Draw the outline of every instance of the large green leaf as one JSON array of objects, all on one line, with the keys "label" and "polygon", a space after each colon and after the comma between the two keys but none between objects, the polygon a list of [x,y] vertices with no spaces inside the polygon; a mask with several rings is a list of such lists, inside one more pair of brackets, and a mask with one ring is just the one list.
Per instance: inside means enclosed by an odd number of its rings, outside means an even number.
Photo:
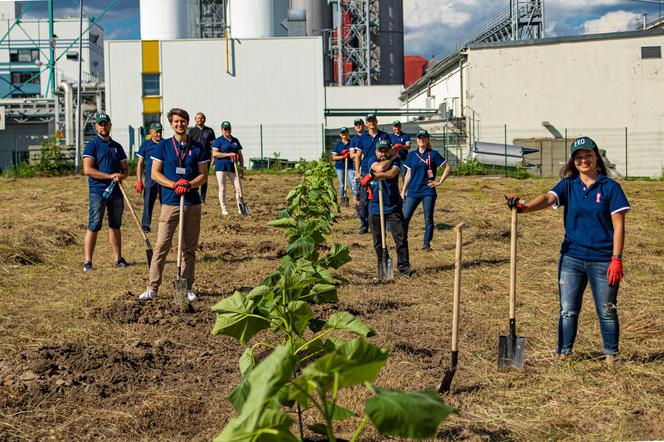
[{"label": "large green leaf", "polygon": [[326,324],[325,328],[348,331],[362,336],[369,337],[373,336],[376,334],[374,329],[369,328],[351,314],[347,312],[343,311],[331,315]]},{"label": "large green leaf", "polygon": [[252,368],[256,365],[256,361],[253,354],[253,347],[247,347],[243,353],[239,360],[240,371],[244,377],[246,375],[248,370]]},{"label": "large green leaf", "polygon": [[270,221],[269,220],[267,224],[272,227],[286,228],[289,227],[296,227],[297,223],[294,219],[290,218],[279,218]]},{"label": "large green leaf", "polygon": [[335,420],[342,421],[348,418],[357,415],[353,411],[337,405],[327,399],[326,401],[328,409],[334,407],[332,417]]},{"label": "large green leaf", "polygon": [[315,284],[311,289],[309,295],[317,304],[330,303],[336,303],[338,300],[337,291],[337,287],[332,284]]},{"label": "large green leaf", "polygon": [[214,440],[216,442],[297,442],[300,440],[292,434],[290,430],[293,420],[280,411],[274,410],[266,410],[261,415],[254,429],[235,425],[233,419]]},{"label": "large green leaf", "polygon": [[254,368],[252,367],[248,369],[240,383],[229,395],[227,398],[232,405],[238,413],[242,410],[250,391],[250,386],[248,382],[248,376],[251,371]]},{"label": "large green leaf", "polygon": [[376,396],[367,400],[365,404],[365,412],[379,432],[384,435],[420,439],[433,438],[436,434],[441,422],[451,413],[456,411],[444,403],[439,394],[432,390],[417,392],[402,392],[386,388],[374,387]]},{"label": "large green leaf", "polygon": [[255,306],[254,302],[237,291],[231,296],[224,299],[212,307],[212,311],[217,312],[216,322],[212,332],[213,335],[222,334],[237,338],[241,344],[245,344],[258,332],[269,327],[269,321],[253,313]]},{"label": "large green leaf", "polygon": [[286,251],[288,255],[294,258],[306,257],[310,255],[314,252],[315,248],[315,244],[312,238],[306,236],[302,236],[290,244],[286,247]]},{"label": "large green leaf", "polygon": [[253,289],[246,295],[249,299],[258,301],[262,298],[267,296],[269,300],[273,299],[274,295],[271,288],[265,285],[260,285]]},{"label": "large green leaf", "polygon": [[301,336],[304,332],[309,322],[313,317],[313,313],[310,306],[305,301],[291,301],[285,309],[285,313],[294,331]]},{"label": "large green leaf", "polygon": [[327,354],[309,365],[302,370],[303,375],[319,383],[324,389],[329,391],[336,376],[338,388],[342,388],[374,381],[387,359],[387,350],[375,347],[362,339],[358,338],[337,346],[332,353]]},{"label": "large green leaf", "polygon": [[316,386],[315,384],[304,376],[300,376],[290,383],[289,388],[289,399],[293,400],[300,404],[303,409],[305,410],[309,408],[311,404],[311,398],[314,393]]},{"label": "large green leaf", "polygon": [[335,243],[330,250],[325,258],[321,261],[321,265],[325,267],[330,267],[336,269],[340,268],[343,265],[351,261],[351,258],[349,250],[348,245],[344,244],[337,244]]}]

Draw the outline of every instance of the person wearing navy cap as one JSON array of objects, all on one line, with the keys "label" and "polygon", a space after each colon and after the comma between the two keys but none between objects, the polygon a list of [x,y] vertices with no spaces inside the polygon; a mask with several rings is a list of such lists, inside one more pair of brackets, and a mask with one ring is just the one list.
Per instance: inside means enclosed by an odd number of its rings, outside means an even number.
[{"label": "person wearing navy cap", "polygon": [[356,118],[354,121],[354,126],[355,134],[351,137],[349,146],[350,156],[352,162],[351,167],[354,172],[355,179],[350,182],[354,198],[354,205],[357,211],[359,206],[360,196],[360,188],[359,184],[361,156],[361,149],[359,145],[361,137],[366,131],[366,127],[363,118]]},{"label": "person wearing navy cap", "polygon": [[174,132],[173,138],[162,140],[152,156],[153,163],[151,173],[152,179],[162,186],[162,203],[156,244],[149,272],[149,281],[146,291],[139,296],[139,300],[148,300],[156,297],[162,281],[163,270],[179,223],[180,199],[184,195],[184,208],[182,254],[183,258],[182,277],[187,283],[187,296],[190,301],[196,300],[196,296],[192,290],[194,280],[196,251],[200,231],[201,215],[201,199],[198,190],[207,180],[207,170],[209,159],[204,146],[187,135],[187,129],[189,122],[189,115],[184,109],[174,108],[167,113],[168,120]]},{"label": "person wearing navy cap", "polygon": [[[349,131],[346,127],[342,127],[340,131],[340,139],[332,149],[332,158],[335,162],[335,170],[338,180],[338,185],[340,198],[344,198],[346,192],[345,183],[349,184],[355,181],[355,171],[353,165],[347,168],[350,157],[350,142]],[[353,193],[353,198],[355,197]]]},{"label": "person wearing navy cap", "polygon": [[[146,232],[150,232],[153,209],[157,198],[160,192],[160,185],[154,182],[151,178],[151,171],[153,150],[157,148],[162,138],[163,128],[160,123],[153,123],[150,128],[150,138],[142,143],[137,154],[138,159],[136,169],[137,182],[136,187],[136,193],[144,192],[144,202],[142,218],[142,229]],[[145,185],[142,180],[143,170],[145,170]]]},{"label": "person wearing navy cap", "polygon": [[[359,159],[359,170],[357,170],[358,176],[363,177],[370,173],[371,165],[375,162],[376,156],[376,148],[379,140],[389,140],[388,134],[378,128],[377,116],[373,113],[369,113],[366,117],[366,123],[368,130],[359,138],[358,145],[362,152],[356,153],[356,165]],[[368,205],[369,207],[368,192],[365,185],[359,188],[359,203],[357,209],[358,216],[361,224],[359,232],[361,234],[367,233],[370,225],[369,220],[369,214]]]},{"label": "person wearing navy cap", "polygon": [[[422,202],[425,227],[424,237],[422,250],[426,252],[431,251],[431,241],[433,237],[434,227],[433,217],[437,195],[436,187],[440,186],[450,174],[451,168],[446,159],[438,152],[431,148],[429,133],[425,130],[419,130],[416,137],[417,148],[408,153],[404,165],[406,171],[401,195],[404,200],[404,216],[407,228],[418,205]],[[436,180],[439,168],[443,168],[440,178]]]},{"label": "person wearing navy cap", "polygon": [[[189,129],[188,134],[189,137],[203,145],[210,160],[211,157],[211,146],[216,137],[213,129],[209,127],[205,126],[206,121],[206,117],[202,112],[198,112],[195,116],[195,122],[196,126]],[[202,203],[204,203],[206,199],[207,189],[207,182],[202,185],[200,190]],[[209,162],[208,164],[208,171],[209,169]]]},{"label": "person wearing navy cap", "polygon": [[219,199],[222,215],[228,215],[228,211],[225,200],[226,182],[226,178],[229,178],[235,189],[236,201],[239,201],[240,196],[239,191],[239,186],[235,172],[234,162],[237,161],[239,165],[238,173],[242,174],[242,169],[244,162],[242,152],[242,146],[237,138],[233,137],[231,123],[228,121],[224,121],[221,126],[223,135],[214,140],[213,147],[213,157],[215,161],[215,174],[217,178],[219,190]]},{"label": "person wearing navy cap", "polygon": [[[95,129],[98,135],[87,143],[83,152],[83,174],[88,176],[89,198],[89,220],[84,242],[84,258],[83,270],[87,272],[93,270],[92,259],[98,234],[103,222],[104,212],[108,213],[109,238],[115,257],[114,266],[122,268],[128,266],[121,253],[121,228],[124,205],[122,193],[118,187],[128,176],[128,163],[126,154],[120,144],[111,139],[110,133],[112,126],[110,118],[106,113],[100,113],[95,116]],[[111,189],[110,194],[106,189]]]},{"label": "person wearing navy cap", "polygon": [[406,168],[404,167],[404,163],[409,152],[410,147],[411,143],[411,135],[402,131],[402,123],[398,120],[393,121],[393,122],[393,132],[390,136],[390,140],[394,149],[402,163],[401,176],[405,179]]},{"label": "person wearing navy cap", "polygon": [[606,176],[607,170],[596,144],[591,138],[585,136],[576,139],[571,145],[571,156],[559,173],[563,179],[546,194],[541,195],[526,204],[520,202],[517,196],[506,197],[508,206],[521,214],[551,207],[565,206],[563,215],[565,234],[561,247],[558,271],[560,309],[557,352],[561,360],[567,360],[572,355],[584,290],[589,282],[593,297],[603,340],[603,352],[609,365],[613,364],[619,349],[619,324],[617,312],[617,293],[619,284],[623,276],[622,257],[625,234],[625,214],[631,207],[620,185]]},{"label": "person wearing navy cap", "polygon": [[383,210],[386,226],[389,224],[391,233],[396,246],[397,258],[397,267],[400,273],[405,276],[410,276],[414,274],[410,268],[407,233],[402,210],[402,201],[399,193],[398,182],[400,171],[400,162],[388,139],[381,139],[376,141],[376,150],[368,173],[361,180],[361,185],[367,187],[369,200],[368,209],[372,235],[378,263],[382,262],[382,250],[380,209],[378,193],[378,186],[382,186],[383,202]]}]

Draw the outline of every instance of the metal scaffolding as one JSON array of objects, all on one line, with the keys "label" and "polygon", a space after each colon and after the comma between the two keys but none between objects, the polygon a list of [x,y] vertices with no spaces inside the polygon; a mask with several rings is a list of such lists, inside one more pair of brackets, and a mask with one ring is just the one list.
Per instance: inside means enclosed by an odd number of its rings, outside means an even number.
[{"label": "metal scaffolding", "polygon": [[225,0],[199,0],[199,15],[198,20],[200,36],[202,38],[224,38],[225,34]]}]

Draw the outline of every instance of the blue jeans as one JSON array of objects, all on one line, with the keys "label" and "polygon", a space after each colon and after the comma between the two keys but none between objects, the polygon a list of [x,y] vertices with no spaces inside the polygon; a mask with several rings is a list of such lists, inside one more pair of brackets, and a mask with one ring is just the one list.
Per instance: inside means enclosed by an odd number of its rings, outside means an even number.
[{"label": "blue jeans", "polygon": [[407,196],[406,201],[405,199],[403,210],[406,225],[406,229],[408,232],[408,227],[417,206],[422,202],[423,206],[423,210],[425,227],[425,231],[423,243],[423,246],[428,247],[430,244],[433,237],[434,225],[433,217],[436,199],[437,199],[437,195],[430,195],[432,196],[416,197]]},{"label": "blue jeans", "polygon": [[144,203],[142,217],[142,222],[141,222],[143,230],[148,230],[151,226],[152,215],[155,203],[158,196],[160,196],[160,191],[161,187],[158,183],[154,183],[144,188]]},{"label": "blue jeans", "polygon": [[[354,169],[350,168],[348,170],[346,181],[347,187],[349,187],[353,196],[356,195],[356,185],[355,181],[356,173]],[[336,175],[337,175],[339,192],[340,197],[343,198],[346,194],[346,190],[344,186],[344,169],[335,169]]]},{"label": "blue jeans", "polygon": [[101,230],[103,220],[104,212],[108,212],[108,226],[112,229],[119,229],[121,228],[124,205],[122,194],[116,195],[114,192],[109,199],[104,199],[101,195],[89,193],[89,217],[88,230],[92,232],[97,232]]},{"label": "blue jeans", "polygon": [[594,301],[595,307],[599,320],[600,329],[603,340],[603,353],[609,355],[618,353],[619,333],[619,324],[617,312],[617,295],[618,287],[610,287],[606,275],[610,262],[598,262],[584,261],[562,255],[559,261],[559,279],[560,311],[557,353],[562,354],[571,354],[577,331],[578,319],[582,305],[582,296],[589,281]]}]

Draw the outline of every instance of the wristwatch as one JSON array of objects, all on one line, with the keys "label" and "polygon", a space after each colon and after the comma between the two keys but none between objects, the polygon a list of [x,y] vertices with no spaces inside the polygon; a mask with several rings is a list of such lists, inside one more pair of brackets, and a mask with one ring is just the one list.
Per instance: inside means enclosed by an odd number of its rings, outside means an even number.
[{"label": "wristwatch", "polygon": [[620,254],[613,254],[612,256],[619,259],[622,259],[622,255]]}]

